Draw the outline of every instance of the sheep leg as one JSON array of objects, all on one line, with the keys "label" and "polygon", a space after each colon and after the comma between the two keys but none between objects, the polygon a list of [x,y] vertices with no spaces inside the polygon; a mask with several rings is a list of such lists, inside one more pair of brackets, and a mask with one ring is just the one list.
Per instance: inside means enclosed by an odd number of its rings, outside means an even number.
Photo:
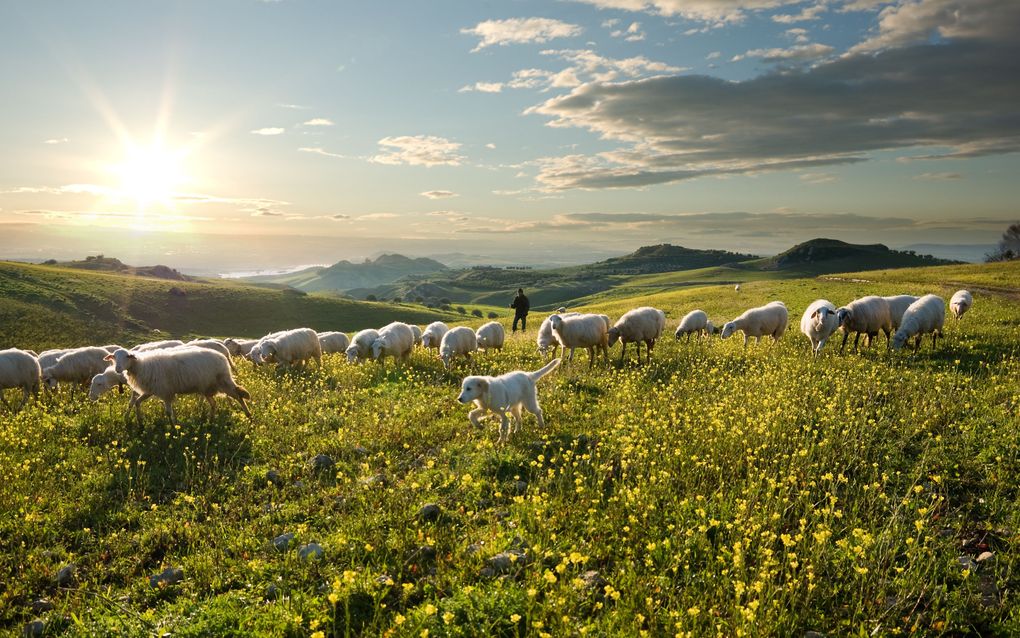
[{"label": "sheep leg", "polygon": [[[627,342],[621,340],[621,354],[619,362],[622,365],[624,361],[626,348],[627,348]],[[640,349],[638,345],[638,355],[640,359]]]},{"label": "sheep leg", "polygon": [[216,405],[214,397],[210,395],[205,396],[205,397],[209,406],[209,411],[208,420],[213,420],[215,416],[216,412]]},{"label": "sheep leg", "polygon": [[576,347],[571,347],[570,354],[568,359],[568,363],[572,364],[572,362],[574,354]]},{"label": "sheep leg", "polygon": [[853,348],[854,352],[858,352],[859,350],[859,342],[861,333],[857,332],[856,334],[854,343]]},{"label": "sheep leg", "polygon": [[15,413],[16,412],[20,411],[27,403],[29,399],[30,393],[29,388],[22,388],[23,396],[22,400],[15,409]]},{"label": "sheep leg", "polygon": [[164,405],[164,409],[167,416],[171,425],[175,424],[175,417],[173,405],[173,397],[168,397],[170,398],[163,399]]},{"label": "sheep leg", "polygon": [[841,355],[844,351],[849,334],[848,332],[843,332],[843,337],[839,352],[840,352]]},{"label": "sheep leg", "polygon": [[749,341],[749,337],[746,332],[744,335],[743,347],[746,349],[747,346]]},{"label": "sheep leg", "polygon": [[589,346],[587,349],[589,353],[590,357],[590,364],[589,368],[590,370],[594,368],[595,360],[596,355],[594,346]]},{"label": "sheep leg", "polygon": [[650,364],[651,354],[656,342],[655,338],[650,340],[646,341],[646,362]]},{"label": "sheep leg", "polygon": [[[143,420],[142,416],[141,407],[142,402],[149,398],[152,395],[148,394],[142,394],[134,403],[134,407],[136,415],[136,420],[139,427],[142,428],[143,426]],[[130,412],[131,405],[129,404],[128,412]]]}]

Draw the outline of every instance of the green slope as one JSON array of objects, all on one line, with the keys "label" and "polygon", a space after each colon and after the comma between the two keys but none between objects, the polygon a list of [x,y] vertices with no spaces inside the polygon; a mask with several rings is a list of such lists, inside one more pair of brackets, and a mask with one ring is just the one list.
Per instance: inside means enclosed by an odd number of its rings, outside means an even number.
[{"label": "green slope", "polygon": [[459,314],[428,310],[422,306],[363,302],[229,282],[182,282],[0,261],[0,348],[15,346],[38,349],[83,343],[128,342],[162,336],[185,337],[198,335],[221,336],[257,336],[287,327],[306,326],[319,330],[352,330],[381,325],[397,319],[419,323],[458,318]]},{"label": "green slope", "polygon": [[316,267],[282,275],[268,275],[243,278],[247,282],[281,284],[291,286],[308,292],[323,291],[341,291],[357,288],[380,286],[393,282],[406,276],[427,274],[445,271],[446,266],[434,260],[426,258],[410,258],[397,254],[384,254],[373,260],[367,260],[363,263],[352,263],[345,260],[327,267]]}]

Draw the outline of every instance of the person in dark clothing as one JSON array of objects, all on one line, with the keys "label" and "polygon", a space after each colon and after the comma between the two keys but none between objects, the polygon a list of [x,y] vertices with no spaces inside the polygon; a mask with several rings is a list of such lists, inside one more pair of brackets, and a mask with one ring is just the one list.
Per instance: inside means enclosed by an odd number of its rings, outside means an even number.
[{"label": "person in dark clothing", "polygon": [[530,303],[523,290],[519,288],[516,296],[509,307],[515,309],[515,314],[512,327],[512,332],[516,332],[518,321],[520,321],[522,333],[526,328],[526,321],[530,308]]}]

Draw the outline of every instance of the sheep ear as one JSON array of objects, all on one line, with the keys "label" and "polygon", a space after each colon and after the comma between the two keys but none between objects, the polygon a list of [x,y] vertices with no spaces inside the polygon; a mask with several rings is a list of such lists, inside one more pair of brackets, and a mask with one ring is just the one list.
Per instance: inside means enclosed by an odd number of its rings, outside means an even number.
[{"label": "sheep ear", "polygon": [[812,319],[816,318],[819,312],[818,310],[814,310],[810,316]]},{"label": "sheep ear", "polygon": [[109,354],[103,358],[106,361],[113,361],[114,359],[113,355],[111,354]]}]

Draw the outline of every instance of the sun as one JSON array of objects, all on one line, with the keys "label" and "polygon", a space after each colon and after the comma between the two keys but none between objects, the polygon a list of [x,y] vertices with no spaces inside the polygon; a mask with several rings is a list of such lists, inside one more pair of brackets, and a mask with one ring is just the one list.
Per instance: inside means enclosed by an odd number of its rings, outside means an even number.
[{"label": "sun", "polygon": [[160,145],[140,146],[130,144],[125,150],[124,161],[113,169],[120,181],[118,192],[123,198],[135,201],[139,212],[145,212],[154,207],[172,208],[174,196],[186,180],[183,170],[183,152],[164,148]]}]

